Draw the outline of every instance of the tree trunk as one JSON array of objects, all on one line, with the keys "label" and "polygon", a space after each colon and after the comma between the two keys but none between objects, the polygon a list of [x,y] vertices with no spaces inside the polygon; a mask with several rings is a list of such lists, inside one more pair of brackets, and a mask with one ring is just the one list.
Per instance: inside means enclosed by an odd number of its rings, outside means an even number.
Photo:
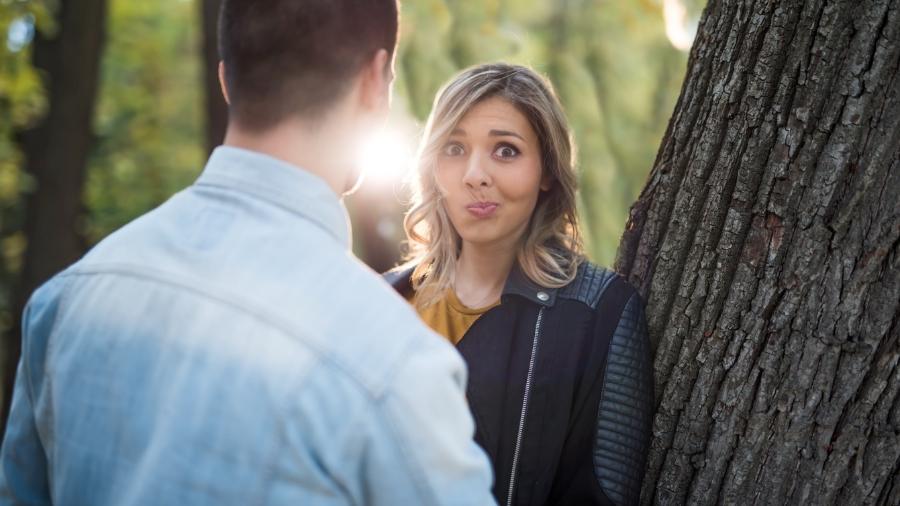
[{"label": "tree trunk", "polygon": [[900,504],[900,325],[900,9],[900,0],[818,0],[812,1],[712,0],[706,8],[690,58],[685,83],[645,189],[632,208],[615,265],[646,296],[649,328],[654,342],[657,409],[643,497],[643,504]]},{"label": "tree trunk", "polygon": [[93,140],[92,121],[98,86],[101,56],[105,38],[107,5],[105,0],[64,0],[57,4],[55,33],[47,35],[39,33],[35,36],[33,51],[34,66],[43,75],[48,107],[46,115],[32,128],[16,133],[25,163],[25,170],[35,181],[35,189],[26,196],[24,230],[27,242],[23,268],[14,299],[16,324],[8,337],[4,368],[3,427],[6,419],[20,351],[20,327],[19,316],[33,290],[53,275],[79,258],[86,248],[82,233],[83,190],[89,153]]},{"label": "tree trunk", "polygon": [[222,0],[202,0],[202,25],[203,30],[202,53],[205,100],[205,143],[208,153],[223,142],[228,120],[227,106],[222,95],[218,77],[218,64],[220,60],[218,50],[217,38],[218,28],[218,17]]}]

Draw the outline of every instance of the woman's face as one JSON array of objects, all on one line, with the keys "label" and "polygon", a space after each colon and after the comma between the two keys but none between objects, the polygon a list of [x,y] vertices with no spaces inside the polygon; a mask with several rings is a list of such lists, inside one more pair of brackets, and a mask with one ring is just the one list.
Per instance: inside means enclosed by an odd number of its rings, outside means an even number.
[{"label": "woman's face", "polygon": [[549,178],[543,176],[539,141],[527,118],[507,100],[496,96],[478,103],[465,114],[444,144],[438,155],[436,173],[436,178],[444,197],[444,205],[452,224],[465,243],[489,246],[514,246],[525,231],[541,191],[549,189]]}]

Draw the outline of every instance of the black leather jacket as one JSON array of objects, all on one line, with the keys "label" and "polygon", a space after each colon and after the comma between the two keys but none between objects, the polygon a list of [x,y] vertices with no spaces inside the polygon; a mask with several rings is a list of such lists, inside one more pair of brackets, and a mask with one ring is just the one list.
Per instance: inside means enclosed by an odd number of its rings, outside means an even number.
[{"label": "black leather jacket", "polygon": [[[635,291],[621,276],[585,262],[572,283],[560,289],[548,289],[535,285],[517,268],[512,269],[499,305],[479,317],[456,347],[468,363],[469,375],[467,395],[476,424],[476,440],[490,456],[494,471],[494,495],[500,505],[621,505],[638,503],[650,439],[654,400],[650,348],[641,300]],[[409,294],[411,269],[387,273],[384,278],[403,295]]]}]

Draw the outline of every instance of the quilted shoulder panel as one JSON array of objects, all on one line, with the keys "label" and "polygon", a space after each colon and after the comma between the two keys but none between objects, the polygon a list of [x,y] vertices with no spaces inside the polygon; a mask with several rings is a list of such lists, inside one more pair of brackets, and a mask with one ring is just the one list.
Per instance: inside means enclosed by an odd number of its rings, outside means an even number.
[{"label": "quilted shoulder panel", "polygon": [[603,294],[610,284],[616,277],[615,273],[607,269],[598,266],[589,262],[585,262],[579,266],[578,272],[574,280],[559,291],[557,297],[572,299],[577,300],[586,304],[592,308],[596,308],[599,301]]}]

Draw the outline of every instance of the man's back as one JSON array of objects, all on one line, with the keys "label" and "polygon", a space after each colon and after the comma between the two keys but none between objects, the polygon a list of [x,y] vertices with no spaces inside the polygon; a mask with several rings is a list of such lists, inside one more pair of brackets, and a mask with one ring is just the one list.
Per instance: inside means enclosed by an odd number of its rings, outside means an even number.
[{"label": "man's back", "polygon": [[23,357],[3,450],[0,486],[4,500],[90,504],[253,504],[272,503],[327,504],[367,503],[371,504],[488,503],[490,486],[486,458],[471,440],[473,428],[463,399],[464,367],[455,350],[422,327],[410,308],[349,252],[346,216],[334,193],[318,178],[271,158],[232,148],[218,148],[198,183],[102,242],[81,261],[46,284],[34,295],[24,317]]}]

